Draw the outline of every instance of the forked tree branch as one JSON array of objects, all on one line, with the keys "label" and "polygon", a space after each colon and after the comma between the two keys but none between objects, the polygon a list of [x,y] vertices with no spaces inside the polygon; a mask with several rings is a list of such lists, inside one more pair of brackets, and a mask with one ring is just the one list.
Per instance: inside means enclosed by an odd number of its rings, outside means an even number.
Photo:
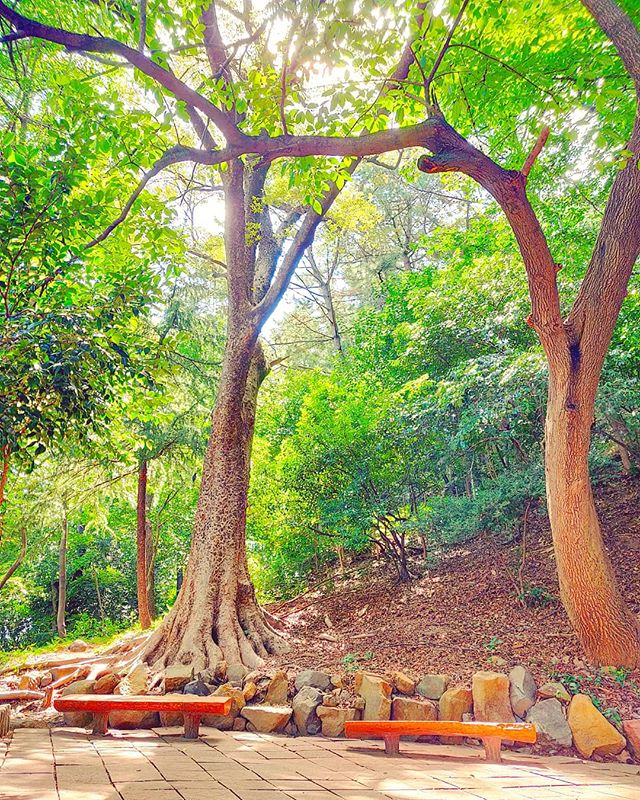
[{"label": "forked tree branch", "polygon": [[434,156],[422,156],[418,162],[419,169],[427,173],[460,172],[472,178],[494,197],[503,210],[514,232],[526,269],[532,308],[528,323],[537,331],[548,358],[555,362],[566,363],[566,347],[557,345],[565,342],[557,283],[557,268],[538,220],[526,194],[526,179],[521,172],[504,169],[472,145],[442,119],[439,134],[427,146],[434,152]]},{"label": "forked tree branch", "polygon": [[[284,294],[296,270],[305,251],[312,243],[317,229],[321,221],[333,204],[340,190],[334,181],[321,201],[321,213],[309,208],[304,216],[301,224],[270,286],[255,308],[255,313],[259,326],[267,319]],[[415,57],[413,49],[414,40],[409,40],[405,45],[395,68],[380,92],[378,99],[395,86],[397,82],[406,79]],[[359,165],[364,154],[351,158],[351,154],[347,154],[349,161],[343,165],[351,176]],[[419,31],[422,27],[426,0],[421,0],[417,6],[416,22]],[[285,126],[285,139],[292,138],[287,135]],[[387,112],[381,111],[378,115],[383,115]],[[275,272],[276,263],[274,261],[273,270]],[[280,254],[282,250],[282,243],[279,248]],[[287,55],[285,52],[285,64]]]},{"label": "forked tree branch", "polygon": [[169,150],[159,159],[155,163],[152,168],[145,173],[135,189],[128,199],[118,217],[111,223],[96,237],[85,246],[85,249],[90,249],[105,240],[127,217],[133,205],[149,182],[163,170],[167,167],[174,164],[190,160],[188,148],[176,147]]},{"label": "forked tree branch", "polygon": [[[312,209],[307,211],[287,251],[269,288],[261,301],[254,307],[253,314],[259,325],[263,323],[275,308],[284,294],[296,270],[305,251],[313,240],[316,231],[324,216],[332,205],[340,191],[334,182],[321,201],[322,211],[318,212]],[[351,173],[355,170],[359,163],[358,159],[346,168]]]}]

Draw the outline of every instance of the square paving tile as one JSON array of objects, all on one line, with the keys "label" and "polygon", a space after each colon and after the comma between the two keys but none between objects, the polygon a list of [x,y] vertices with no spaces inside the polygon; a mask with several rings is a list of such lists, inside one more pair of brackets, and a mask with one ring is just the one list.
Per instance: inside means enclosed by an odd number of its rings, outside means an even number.
[{"label": "square paving tile", "polygon": [[478,748],[409,743],[398,758],[387,758],[379,747],[363,747],[360,743],[314,738],[295,739],[242,732],[224,732],[208,729],[198,741],[189,741],[165,728],[154,731],[115,731],[107,737],[88,737],[85,732],[62,728],[15,731],[12,740],[0,744],[0,798],[10,800],[640,800],[640,768],[636,765],[598,764],[565,757],[543,757],[506,751],[501,765],[486,764]]}]

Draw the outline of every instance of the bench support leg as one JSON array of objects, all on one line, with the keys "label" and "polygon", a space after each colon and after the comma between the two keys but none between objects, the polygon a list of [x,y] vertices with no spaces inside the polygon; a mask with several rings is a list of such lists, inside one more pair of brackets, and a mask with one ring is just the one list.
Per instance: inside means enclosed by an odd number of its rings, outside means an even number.
[{"label": "bench support leg", "polygon": [[107,733],[108,729],[108,725],[109,713],[107,712],[93,714],[93,724],[92,733],[96,735],[103,735]]},{"label": "bench support leg", "polygon": [[201,715],[191,714],[184,713],[184,737],[187,739],[197,739],[199,734],[199,730]]},{"label": "bench support leg", "polygon": [[485,752],[485,760],[490,763],[501,763],[501,737],[486,737],[482,739]]},{"label": "bench support leg", "polygon": [[399,736],[385,736],[384,738],[385,750],[386,755],[399,755]]}]

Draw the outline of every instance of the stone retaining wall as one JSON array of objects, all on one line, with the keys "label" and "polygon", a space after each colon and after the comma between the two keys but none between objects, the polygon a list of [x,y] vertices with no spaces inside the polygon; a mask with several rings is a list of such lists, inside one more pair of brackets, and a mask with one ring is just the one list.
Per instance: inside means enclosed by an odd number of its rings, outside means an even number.
[{"label": "stone retaining wall", "polygon": [[[346,721],[357,719],[374,720],[472,720],[500,722],[526,721],[536,724],[539,740],[553,751],[574,747],[582,757],[600,759],[613,756],[622,761],[640,758],[640,720],[626,720],[623,727],[626,737],[595,707],[590,697],[582,694],[571,696],[561,682],[549,682],[539,686],[525,666],[515,666],[509,674],[491,671],[478,671],[472,676],[470,686],[454,685],[446,674],[427,674],[417,680],[399,671],[387,676],[358,671],[353,677],[314,670],[290,673],[279,670],[268,674],[222,663],[211,673],[204,673],[194,681],[190,667],[179,665],[167,668],[163,674],[153,674],[147,665],[139,664],[125,676],[103,676],[97,681],[77,681],[64,689],[62,694],[115,692],[120,694],[185,693],[224,695],[234,699],[228,716],[204,716],[201,723],[225,730],[243,730],[337,737],[343,734]],[[117,712],[109,722],[114,727],[128,728],[170,726],[181,723],[181,715],[174,713]],[[83,726],[89,723],[84,714],[66,713],[66,724]]]}]

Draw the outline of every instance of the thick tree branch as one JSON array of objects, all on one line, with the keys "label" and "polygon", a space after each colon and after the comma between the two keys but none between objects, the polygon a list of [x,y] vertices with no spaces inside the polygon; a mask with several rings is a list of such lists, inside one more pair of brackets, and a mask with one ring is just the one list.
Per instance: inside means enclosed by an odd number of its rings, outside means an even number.
[{"label": "thick tree branch", "polygon": [[41,39],[61,45],[69,50],[99,53],[110,53],[119,55],[162,86],[177,98],[195,107],[213,121],[229,142],[239,142],[243,137],[224,112],[171,73],[154,62],[142,53],[112,38],[80,34],[40,23],[23,16],[0,0],[0,16],[6,19],[19,31],[27,36]]},{"label": "thick tree branch", "polygon": [[502,208],[514,232],[526,268],[532,307],[532,313],[528,322],[536,331],[550,360],[566,360],[567,354],[556,279],[557,269],[541,227],[526,195],[525,178],[521,172],[504,169],[472,145],[442,119],[426,146],[434,152],[434,156],[422,156],[418,162],[419,170],[429,173],[456,171],[467,175],[477,182],[493,196]]},{"label": "thick tree branch", "polygon": [[[318,226],[338,195],[340,191],[334,182],[321,201],[322,211],[319,213],[312,209],[307,211],[281,263],[269,288],[262,299],[254,308],[254,314],[259,326],[265,321],[277,305],[284,294],[296,270],[305,251],[312,241]],[[347,169],[352,174],[359,164],[359,160],[355,160]]]},{"label": "thick tree branch", "polygon": [[630,17],[612,0],[581,0],[582,3],[595,19],[599,27],[614,45],[629,75],[634,82],[636,93],[640,99],[640,32]]},{"label": "thick tree branch", "polygon": [[214,79],[223,76],[225,81],[229,81],[231,77],[228,70],[227,53],[219,28],[215,4],[215,0],[211,0],[207,6],[203,9],[200,19],[204,27],[204,40],[207,56]]},{"label": "thick tree branch", "polygon": [[605,209],[600,229],[586,273],[567,322],[567,327],[577,347],[582,364],[588,369],[599,371],[603,363],[634,266],[640,254],[640,130],[640,33],[629,17],[611,0],[581,0],[615,46],[636,88],[636,115],[632,132],[627,148],[632,154],[615,178]]}]

